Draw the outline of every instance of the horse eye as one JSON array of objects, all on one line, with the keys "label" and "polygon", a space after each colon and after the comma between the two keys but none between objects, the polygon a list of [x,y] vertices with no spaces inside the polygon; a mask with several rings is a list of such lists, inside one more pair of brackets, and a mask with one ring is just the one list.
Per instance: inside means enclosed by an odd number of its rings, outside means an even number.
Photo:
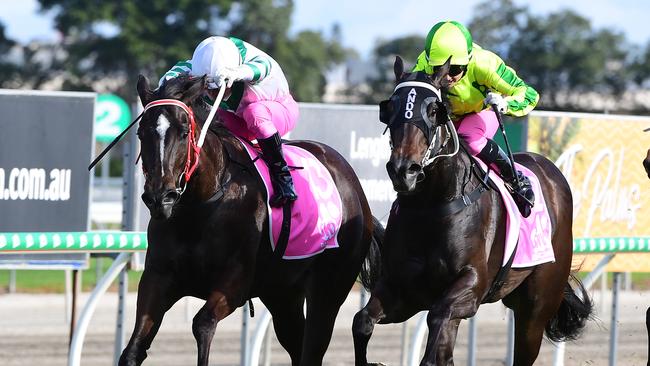
[{"label": "horse eye", "polygon": [[182,138],[185,139],[188,137],[189,133],[189,131],[184,131],[182,134]]}]

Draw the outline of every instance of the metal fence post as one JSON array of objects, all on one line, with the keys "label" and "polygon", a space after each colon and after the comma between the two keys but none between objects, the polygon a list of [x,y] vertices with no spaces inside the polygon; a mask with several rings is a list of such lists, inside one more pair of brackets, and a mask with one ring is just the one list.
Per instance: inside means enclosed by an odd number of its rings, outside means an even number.
[{"label": "metal fence post", "polygon": [[468,324],[469,331],[468,336],[468,353],[467,366],[476,366],[476,349],[477,327],[477,319],[478,313],[476,315],[470,318]]},{"label": "metal fence post", "polygon": [[249,347],[250,341],[250,334],[249,329],[250,323],[249,308],[249,304],[247,301],[242,308],[242,323],[241,340],[240,363],[241,366],[248,366],[250,363],[250,351]]},{"label": "metal fence post", "polygon": [[609,364],[611,366],[616,366],[617,353],[618,331],[618,317],[619,303],[618,305],[619,298],[621,273],[616,272],[613,273],[612,296],[612,308],[611,312],[610,333],[610,341]]},{"label": "metal fence post", "polygon": [[514,365],[514,355],[515,333],[515,328],[514,313],[511,309],[507,309],[507,316],[508,320],[507,329],[508,334],[507,337],[507,343],[506,366]]}]

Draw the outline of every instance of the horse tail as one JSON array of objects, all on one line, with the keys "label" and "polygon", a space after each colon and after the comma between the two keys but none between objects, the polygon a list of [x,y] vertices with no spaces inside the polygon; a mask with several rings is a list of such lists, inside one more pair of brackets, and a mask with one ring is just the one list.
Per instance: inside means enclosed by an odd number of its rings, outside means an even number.
[{"label": "horse tail", "polygon": [[[577,339],[587,323],[585,322],[593,317],[593,306],[592,301],[582,283],[572,272],[564,290],[564,296],[558,311],[549,322],[545,329],[547,337],[552,341],[559,342],[573,340]],[[571,282],[575,283],[575,288],[571,286]]]},{"label": "horse tail", "polygon": [[384,228],[377,218],[373,217],[373,228],[371,244],[361,269],[360,275],[361,283],[366,290],[371,291],[377,282],[381,274],[381,252],[383,244],[384,234]]}]

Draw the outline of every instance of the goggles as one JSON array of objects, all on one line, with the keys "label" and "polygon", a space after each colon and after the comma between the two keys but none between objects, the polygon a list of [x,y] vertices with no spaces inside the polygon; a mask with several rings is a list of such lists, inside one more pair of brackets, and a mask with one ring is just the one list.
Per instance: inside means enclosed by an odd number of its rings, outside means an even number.
[{"label": "goggles", "polygon": [[[450,65],[448,75],[452,77],[456,77],[462,73],[467,71],[467,65]],[[442,65],[441,66],[437,66],[433,67],[434,74],[435,73],[436,73],[441,69]]]}]

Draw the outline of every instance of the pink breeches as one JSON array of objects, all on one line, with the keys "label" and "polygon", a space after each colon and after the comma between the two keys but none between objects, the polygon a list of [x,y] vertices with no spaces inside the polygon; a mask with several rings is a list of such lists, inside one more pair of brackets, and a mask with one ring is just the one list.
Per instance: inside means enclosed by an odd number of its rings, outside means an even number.
[{"label": "pink breeches", "polygon": [[456,123],[458,132],[458,134],[462,136],[467,143],[472,155],[476,155],[487,145],[487,139],[492,139],[496,132],[499,126],[497,118],[495,114],[492,110],[484,110],[478,113],[473,113],[466,116]]},{"label": "pink breeches", "polygon": [[226,127],[236,135],[249,140],[267,138],[278,132],[281,137],[294,128],[299,115],[298,105],[290,96],[282,101],[257,101],[242,107],[235,113],[219,109],[218,114]]}]

